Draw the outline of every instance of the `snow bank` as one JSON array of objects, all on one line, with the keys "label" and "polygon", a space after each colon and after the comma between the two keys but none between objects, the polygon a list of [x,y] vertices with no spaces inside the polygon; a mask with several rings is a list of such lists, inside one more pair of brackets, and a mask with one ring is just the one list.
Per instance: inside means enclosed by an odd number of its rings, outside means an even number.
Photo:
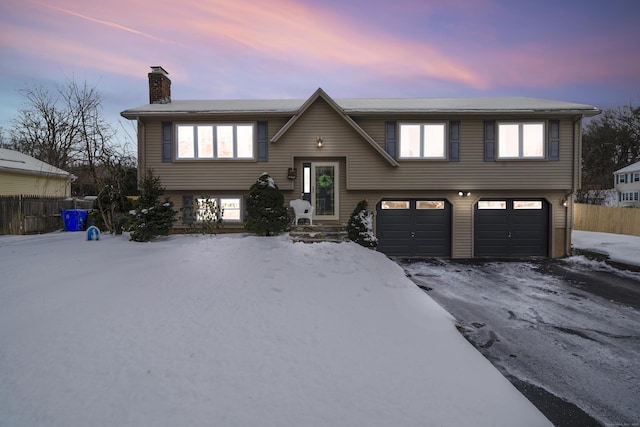
[{"label": "snow bank", "polygon": [[405,277],[402,269],[381,254],[350,243],[294,244],[284,237],[268,238],[240,236],[197,237],[173,236],[150,244],[128,242],[126,237],[103,236],[101,241],[86,241],[83,233],[56,233],[40,236],[0,237],[0,412],[3,425],[56,426],[86,425],[97,426],[214,426],[379,426],[470,425],[529,426],[551,424],[456,331],[453,318]]},{"label": "snow bank", "polygon": [[574,230],[572,233],[572,243],[575,248],[591,251],[608,255],[612,261],[633,265],[640,266],[640,237],[636,236],[597,232],[579,231]]}]

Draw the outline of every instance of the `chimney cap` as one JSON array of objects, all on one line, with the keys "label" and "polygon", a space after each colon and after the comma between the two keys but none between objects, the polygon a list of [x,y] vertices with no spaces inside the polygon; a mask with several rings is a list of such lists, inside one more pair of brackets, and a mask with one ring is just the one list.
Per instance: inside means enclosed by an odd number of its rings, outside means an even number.
[{"label": "chimney cap", "polygon": [[151,66],[152,73],[156,73],[166,75],[170,74],[161,66]]}]

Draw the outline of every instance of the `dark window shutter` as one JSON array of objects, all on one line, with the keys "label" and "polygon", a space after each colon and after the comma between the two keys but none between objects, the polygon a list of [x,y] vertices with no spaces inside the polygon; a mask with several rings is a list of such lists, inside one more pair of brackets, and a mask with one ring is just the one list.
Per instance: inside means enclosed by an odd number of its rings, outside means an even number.
[{"label": "dark window shutter", "polygon": [[451,121],[449,124],[449,161],[459,161],[460,137],[460,121]]},{"label": "dark window shutter", "polygon": [[193,223],[194,218],[193,211],[193,200],[194,200],[193,196],[183,196],[182,213],[182,220],[184,224],[189,224]]},{"label": "dark window shutter", "polygon": [[397,138],[396,135],[396,121],[387,121],[385,124],[385,132],[386,150],[389,155],[395,159],[396,157]]},{"label": "dark window shutter", "polygon": [[162,162],[172,162],[172,122],[162,122]]},{"label": "dark window shutter", "polygon": [[268,122],[264,121],[258,121],[257,124],[257,162],[268,162]]},{"label": "dark window shutter", "polygon": [[485,153],[485,161],[495,161],[496,157],[496,125],[495,121],[484,121],[484,131]]},{"label": "dark window shutter", "polygon": [[549,122],[548,155],[549,160],[559,160],[559,155],[560,133],[560,121],[554,120]]}]

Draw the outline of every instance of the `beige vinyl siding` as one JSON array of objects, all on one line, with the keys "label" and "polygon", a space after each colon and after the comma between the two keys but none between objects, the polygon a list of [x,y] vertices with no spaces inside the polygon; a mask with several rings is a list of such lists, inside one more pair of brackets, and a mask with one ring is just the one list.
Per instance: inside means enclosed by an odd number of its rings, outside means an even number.
[{"label": "beige vinyl siding", "polygon": [[[400,168],[390,173],[373,169],[365,164],[359,166],[354,162],[355,169],[350,169],[350,184],[352,189],[465,189],[469,190],[486,188],[499,189],[571,189],[574,180],[573,145],[573,121],[563,119],[560,124],[560,161],[536,160],[501,160],[484,162],[484,118],[472,119],[457,118],[460,122],[460,162],[454,162],[439,160],[399,160]],[[384,148],[384,119],[374,120],[361,118],[357,121]],[[398,121],[409,120],[431,121],[429,118],[408,117]],[[441,117],[432,121],[443,121]]]},{"label": "beige vinyl siding", "polygon": [[[141,169],[152,168],[162,181],[177,208],[181,208],[183,195],[237,196],[242,198],[263,171],[269,173],[284,193],[287,206],[290,199],[300,198],[302,190],[302,164],[306,162],[338,162],[340,175],[340,220],[335,222],[346,223],[359,200],[367,199],[370,211],[375,212],[377,203],[384,198],[416,198],[447,199],[452,205],[452,258],[473,257],[473,240],[474,204],[481,198],[497,197],[546,199],[550,205],[550,227],[551,257],[563,256],[570,245],[565,231],[571,224],[570,208],[563,207],[561,202],[579,183],[579,162],[574,157],[579,154],[579,127],[574,118],[564,117],[560,123],[560,161],[534,160],[484,161],[484,120],[500,121],[500,117],[436,116],[432,117],[398,116],[387,117],[383,115],[355,117],[354,119],[380,147],[385,148],[385,122],[410,120],[446,122],[453,120],[460,121],[460,162],[436,160],[399,160],[399,167],[394,167],[336,111],[323,98],[318,98],[278,140],[268,145],[268,162],[228,160],[201,160],[162,162],[161,122],[166,121],[177,123],[227,123],[265,120],[265,117],[229,116],[210,119],[203,117],[146,120],[140,130]],[[290,117],[268,117],[268,134],[269,140],[287,123]],[[287,180],[287,172],[290,167],[298,168],[297,180]],[[457,191],[471,191],[471,197],[460,197]],[[224,225],[227,231],[239,228],[239,224]],[[323,147],[318,149],[316,141],[319,136],[323,138]],[[511,117],[508,119],[526,121],[528,117]]]},{"label": "beige vinyl siding", "polygon": [[[184,190],[210,191],[215,190],[232,190],[247,191],[263,172],[267,172],[272,175],[278,184],[287,186],[286,177],[287,168],[291,166],[290,156],[286,161],[271,158],[272,146],[269,146],[269,163],[263,163],[252,160],[174,160],[170,163],[162,163],[162,121],[171,121],[166,119],[149,121],[144,125],[144,132],[146,139],[144,144],[145,160],[139,172],[150,167],[161,180],[167,191]],[[173,120],[175,140],[175,125],[179,123],[220,123],[251,122],[255,123],[261,118],[255,117],[226,117],[213,120]],[[286,122],[286,118],[276,118],[268,121],[268,134],[270,139]],[[175,158],[175,143],[173,149]],[[258,148],[254,146],[254,153]]]},{"label": "beige vinyl siding", "polygon": [[71,193],[70,188],[70,180],[66,178],[62,177],[45,176],[32,174],[21,174],[4,172],[0,172],[0,195],[30,195],[52,197],[69,197]]}]

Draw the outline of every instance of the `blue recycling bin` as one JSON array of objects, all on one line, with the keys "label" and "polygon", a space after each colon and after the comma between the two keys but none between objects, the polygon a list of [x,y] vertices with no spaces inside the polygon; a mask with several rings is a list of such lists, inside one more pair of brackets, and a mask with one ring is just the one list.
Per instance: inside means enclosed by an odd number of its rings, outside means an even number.
[{"label": "blue recycling bin", "polygon": [[87,218],[88,212],[87,210],[73,209],[68,210],[62,210],[61,213],[63,219],[64,227],[65,231],[80,231],[84,230]]}]

